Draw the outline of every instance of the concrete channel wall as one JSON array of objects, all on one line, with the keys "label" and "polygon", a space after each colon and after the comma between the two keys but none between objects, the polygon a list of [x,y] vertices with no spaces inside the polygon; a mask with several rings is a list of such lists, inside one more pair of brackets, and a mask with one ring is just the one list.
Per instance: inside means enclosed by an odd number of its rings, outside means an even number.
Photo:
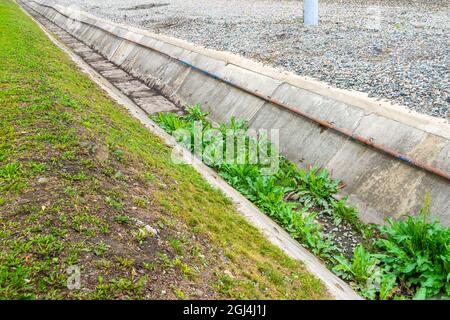
[{"label": "concrete channel wall", "polygon": [[360,93],[336,89],[315,81],[274,69],[228,53],[204,49],[180,40],[113,23],[73,9],[54,5],[44,5],[34,1],[26,1],[29,6],[122,68],[157,89],[173,101],[181,105],[200,103],[203,109],[210,113],[210,118],[217,122],[228,122],[232,116],[249,121],[251,129],[280,129],[280,152],[301,167],[316,165],[330,170],[334,178],[342,180],[345,184],[342,194],[349,196],[349,202],[359,209],[360,218],[367,222],[382,223],[385,217],[398,218],[407,213],[416,214],[423,204],[425,194],[429,193],[432,199],[430,216],[450,227],[450,181],[429,172],[422,170],[323,127],[292,112],[217,79],[218,76],[262,95],[274,98],[296,109],[334,124],[446,172],[450,173],[450,124],[445,120],[409,112],[404,108],[373,100]]}]

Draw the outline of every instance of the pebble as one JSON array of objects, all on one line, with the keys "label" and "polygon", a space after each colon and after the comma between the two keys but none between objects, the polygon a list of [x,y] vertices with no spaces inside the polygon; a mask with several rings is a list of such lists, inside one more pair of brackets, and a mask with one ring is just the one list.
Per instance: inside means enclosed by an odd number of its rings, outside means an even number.
[{"label": "pebble", "polygon": [[143,227],[147,230],[146,231],[156,236],[158,235],[158,230],[143,222],[135,218],[132,218],[133,220],[138,226]]},{"label": "pebble", "polygon": [[231,278],[235,278],[231,271],[227,270],[225,270],[224,273],[225,274]]},{"label": "pebble", "polygon": [[198,289],[196,289],[193,294],[195,296],[200,297],[204,296],[204,292],[202,290]]},{"label": "pebble", "polygon": [[49,180],[48,178],[42,177],[38,179],[37,182],[39,184],[43,184],[48,182]]}]

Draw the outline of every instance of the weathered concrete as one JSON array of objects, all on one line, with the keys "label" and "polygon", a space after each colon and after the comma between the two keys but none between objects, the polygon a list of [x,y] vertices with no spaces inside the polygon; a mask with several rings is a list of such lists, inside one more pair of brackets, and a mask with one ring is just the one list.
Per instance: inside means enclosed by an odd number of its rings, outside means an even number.
[{"label": "weathered concrete", "polygon": [[[361,93],[336,89],[315,81],[267,67],[231,54],[204,49],[179,40],[106,21],[88,14],[59,6],[46,7],[29,0],[28,5],[132,75],[144,81],[149,87],[157,89],[172,100],[181,104],[191,104],[200,103],[210,114],[211,119],[218,122],[229,121],[232,116],[249,121],[252,128],[280,128],[280,151],[301,167],[317,165],[330,169],[334,177],[342,180],[347,185],[342,194],[348,194],[351,202],[359,208],[361,219],[368,222],[382,223],[385,217],[398,217],[406,212],[417,213],[422,205],[425,193],[429,192],[432,199],[431,216],[439,219],[446,225],[450,225],[450,182],[413,167],[317,125],[288,111],[219,81],[214,77],[198,71],[171,58],[180,59],[204,70],[267,96],[273,97],[303,111],[339,126],[448,172],[450,171],[450,124],[445,120],[410,112],[403,107],[373,100]],[[98,67],[104,71],[108,70],[109,64],[98,60]]]}]

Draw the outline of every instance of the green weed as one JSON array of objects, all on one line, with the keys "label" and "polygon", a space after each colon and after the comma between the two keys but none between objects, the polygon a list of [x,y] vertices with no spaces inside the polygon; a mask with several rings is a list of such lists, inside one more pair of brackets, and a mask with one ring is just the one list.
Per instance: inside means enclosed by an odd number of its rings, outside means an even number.
[{"label": "green weed", "polygon": [[129,224],[131,220],[131,218],[129,216],[125,215],[118,215],[114,217],[114,221],[115,221],[122,224]]},{"label": "green weed", "polygon": [[14,163],[9,163],[1,167],[0,168],[0,178],[10,181],[18,178],[21,174],[21,166],[19,163],[13,162]]},{"label": "green weed", "polygon": [[[279,170],[275,175],[267,176],[262,174],[263,164],[252,162],[246,151],[233,154],[235,161],[239,155],[245,163],[230,162],[225,163],[215,161],[214,155],[219,152],[228,152],[224,147],[225,141],[230,135],[235,142],[240,139],[248,146],[252,143],[256,145],[270,143],[266,141],[256,141],[246,133],[247,125],[245,121],[239,122],[233,118],[229,125],[220,124],[219,130],[222,134],[202,142],[203,149],[211,147],[205,162],[214,169],[235,188],[280,224],[294,237],[333,266],[333,270],[343,278],[353,282],[365,297],[384,299],[394,297],[393,288],[399,286],[415,292],[417,298],[431,297],[440,293],[448,296],[450,288],[448,284],[450,259],[449,229],[443,227],[437,223],[427,223],[426,218],[428,208],[422,211],[423,220],[412,217],[403,222],[388,221],[389,225],[380,229],[385,238],[376,241],[376,252],[368,251],[361,245],[356,246],[351,262],[342,256],[332,240],[323,235],[315,219],[315,213],[309,213],[310,208],[321,208],[322,212],[332,216],[337,226],[344,220],[350,223],[366,238],[373,237],[372,229],[358,219],[356,209],[347,204],[347,197],[337,201],[333,197],[341,188],[340,181],[331,179],[327,170],[313,167],[309,170],[299,169],[291,162],[279,155]],[[201,111],[200,106],[187,107],[188,115],[178,116],[172,113],[161,114],[153,118],[170,134],[181,127],[194,134],[194,121],[201,121],[207,129],[213,127],[206,119],[208,114]],[[375,270],[380,271],[378,285],[373,285]],[[192,139],[182,142],[194,152]]]},{"label": "green weed", "polygon": [[119,211],[123,210],[124,206],[123,202],[119,199],[112,196],[106,196],[105,199],[106,204],[110,207],[118,211]]},{"label": "green weed", "polygon": [[450,298],[450,228],[446,228],[436,221],[428,222],[429,206],[429,198],[427,197],[425,206],[421,211],[418,217],[409,216],[405,221],[393,221],[388,219],[388,225],[380,228],[383,238],[377,240],[376,245],[379,252],[374,256],[381,261],[379,262],[384,274],[388,274],[395,275],[397,284],[415,292],[415,298],[420,299],[431,298],[440,294]]}]

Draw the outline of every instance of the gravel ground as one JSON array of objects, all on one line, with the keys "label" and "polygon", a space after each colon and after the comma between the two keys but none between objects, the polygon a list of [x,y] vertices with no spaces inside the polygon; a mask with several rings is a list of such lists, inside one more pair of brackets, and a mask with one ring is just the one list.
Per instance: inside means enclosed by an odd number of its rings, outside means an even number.
[{"label": "gravel ground", "polygon": [[416,111],[450,120],[450,22],[450,0],[320,0],[320,26],[316,28],[307,28],[302,25],[302,1],[247,0],[54,0],[50,2],[77,6],[81,9],[114,21],[139,26],[155,32],[177,37],[211,48],[230,51],[275,66],[280,66],[295,73],[324,81],[337,87],[362,91],[373,97],[382,98],[396,102]]}]

